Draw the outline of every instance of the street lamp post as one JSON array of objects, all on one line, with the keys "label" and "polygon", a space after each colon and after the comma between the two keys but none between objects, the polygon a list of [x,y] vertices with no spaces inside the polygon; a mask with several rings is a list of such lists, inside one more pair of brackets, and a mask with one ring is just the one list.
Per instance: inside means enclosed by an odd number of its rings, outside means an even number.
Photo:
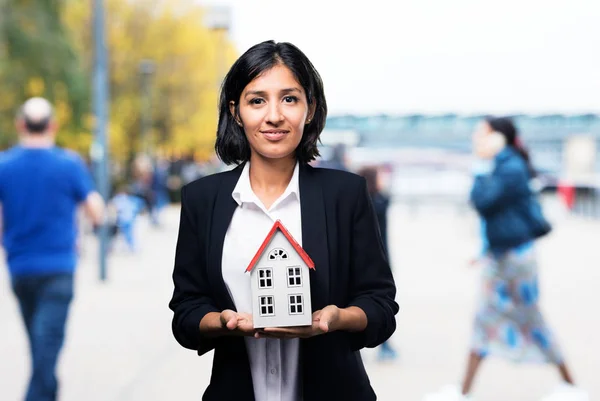
[{"label": "street lamp post", "polygon": [[[93,106],[95,118],[95,126],[94,141],[90,152],[95,168],[95,176],[98,189],[105,202],[109,199],[110,193],[109,161],[107,132],[108,118],[108,81],[107,52],[105,38],[105,20],[103,0],[93,0],[95,49],[95,60],[93,76]],[[102,281],[106,280],[107,274],[107,256],[109,236],[107,223],[103,222],[99,227],[100,245],[99,255],[100,259],[100,270],[99,274]]]},{"label": "street lamp post", "polygon": [[155,71],[155,63],[151,60],[141,60],[139,67],[139,71],[141,78],[142,105],[141,118],[142,150],[145,155],[151,156],[151,151],[150,138],[149,138],[152,122],[152,115],[151,111],[152,105],[151,100],[151,78]]},{"label": "street lamp post", "polygon": [[217,33],[217,39],[218,39],[216,60],[217,64],[216,68],[217,70],[217,91],[218,91],[225,75],[226,61],[225,56],[226,36],[229,31],[231,24],[231,9],[226,6],[214,6],[208,8],[206,13],[204,22],[207,27]]}]

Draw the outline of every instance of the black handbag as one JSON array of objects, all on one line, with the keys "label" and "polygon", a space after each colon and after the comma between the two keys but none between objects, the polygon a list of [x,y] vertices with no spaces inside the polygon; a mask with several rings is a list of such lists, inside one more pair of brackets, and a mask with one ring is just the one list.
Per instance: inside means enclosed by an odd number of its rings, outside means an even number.
[{"label": "black handbag", "polygon": [[552,231],[552,226],[545,217],[540,203],[537,197],[532,193],[530,197],[529,205],[528,210],[528,220],[530,227],[532,238],[536,239],[544,236],[548,234]]}]

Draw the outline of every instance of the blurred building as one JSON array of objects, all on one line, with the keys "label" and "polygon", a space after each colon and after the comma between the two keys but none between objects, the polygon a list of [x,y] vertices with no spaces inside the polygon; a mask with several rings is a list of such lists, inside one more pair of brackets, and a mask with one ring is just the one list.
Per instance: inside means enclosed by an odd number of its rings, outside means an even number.
[{"label": "blurred building", "polygon": [[[476,124],[481,121],[484,115],[467,115],[448,114],[444,115],[413,115],[393,116],[387,115],[365,116],[348,115],[328,117],[326,131],[323,136],[328,143],[339,133],[353,131],[352,139],[357,147],[371,149],[422,148],[433,148],[462,153],[470,153],[470,137]],[[538,169],[559,174],[565,167],[563,163],[566,144],[571,137],[581,135],[593,138],[596,144],[600,141],[600,115],[591,114],[573,115],[551,114],[553,115],[514,115],[513,117],[521,133],[525,143],[531,150],[533,162]],[[596,171],[600,171],[600,157],[595,156],[594,166]]]},{"label": "blurred building", "polygon": [[[331,153],[330,149],[338,142],[348,145],[348,158],[351,170],[355,170],[365,165],[378,165],[393,173],[390,177],[389,191],[398,199],[416,203],[429,202],[440,202],[466,206],[466,201],[471,182],[471,136],[476,126],[485,116],[449,114],[441,115],[388,115],[361,116],[355,115],[329,116],[322,137],[322,156],[325,160]],[[575,193],[574,212],[600,217],[600,130],[600,115],[590,114],[571,115],[550,114],[546,115],[512,115],[538,174],[538,182],[545,192],[554,192],[569,185]]]}]

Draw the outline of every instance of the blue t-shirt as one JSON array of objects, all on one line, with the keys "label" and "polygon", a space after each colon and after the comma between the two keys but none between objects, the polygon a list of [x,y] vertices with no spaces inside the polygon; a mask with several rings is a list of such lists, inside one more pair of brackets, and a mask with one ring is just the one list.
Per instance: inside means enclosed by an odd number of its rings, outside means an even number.
[{"label": "blue t-shirt", "polygon": [[76,153],[56,147],[48,148],[31,148],[16,146],[0,155],[0,201],[2,205],[3,225],[3,244],[6,252],[8,266],[12,276],[39,275],[74,271],[76,263],[76,241],[77,233],[76,212],[78,204],[85,200],[94,187],[90,173],[80,157]]}]

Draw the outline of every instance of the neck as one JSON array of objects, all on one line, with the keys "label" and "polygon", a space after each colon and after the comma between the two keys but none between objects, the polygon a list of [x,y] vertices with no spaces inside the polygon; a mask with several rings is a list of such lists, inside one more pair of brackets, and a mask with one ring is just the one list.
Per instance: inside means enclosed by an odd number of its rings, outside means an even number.
[{"label": "neck", "polygon": [[54,138],[46,134],[33,135],[31,134],[26,134],[21,137],[21,144],[23,147],[34,148],[49,148],[54,146]]},{"label": "neck", "polygon": [[250,163],[250,169],[249,173],[251,186],[255,193],[262,193],[274,195],[279,195],[284,192],[292,178],[296,163],[296,158],[292,156],[288,158],[275,160],[258,157],[252,157]]}]

